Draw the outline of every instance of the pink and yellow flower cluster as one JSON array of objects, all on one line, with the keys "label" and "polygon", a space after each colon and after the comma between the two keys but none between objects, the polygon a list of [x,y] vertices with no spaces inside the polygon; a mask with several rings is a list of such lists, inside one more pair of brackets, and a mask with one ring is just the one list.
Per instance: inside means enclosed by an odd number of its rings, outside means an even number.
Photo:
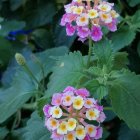
[{"label": "pink and yellow flower cluster", "polygon": [[54,140],[87,140],[98,139],[102,137],[102,127],[99,125],[106,119],[105,115],[103,111],[103,107],[99,105],[97,101],[93,98],[89,98],[90,94],[89,91],[84,88],[78,89],[76,89],[70,86],[67,86],[62,93],[58,93],[54,94],[52,98],[51,105],[48,104],[44,106],[43,110],[45,115],[45,125],[52,134],[51,138]]},{"label": "pink and yellow flower cluster", "polygon": [[65,12],[66,12],[63,16],[61,20],[61,24],[62,26],[66,26],[66,31],[68,36],[72,36],[76,33],[79,37],[79,41],[80,39],[83,43],[86,39],[90,38],[94,41],[98,41],[101,40],[103,35],[101,27],[106,26],[110,31],[115,32],[117,29],[117,19],[119,15],[113,8],[114,5],[115,4],[104,1],[98,0],[74,0],[69,4],[65,5]]}]

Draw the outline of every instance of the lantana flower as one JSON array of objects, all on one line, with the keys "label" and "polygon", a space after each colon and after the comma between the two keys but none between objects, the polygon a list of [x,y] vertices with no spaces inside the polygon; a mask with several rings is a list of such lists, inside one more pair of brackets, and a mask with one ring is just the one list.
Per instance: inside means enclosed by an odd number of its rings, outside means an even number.
[{"label": "lantana flower", "polygon": [[119,16],[119,14],[113,9],[114,5],[114,3],[110,3],[105,1],[99,0],[72,0],[72,2],[64,6],[65,10],[66,13],[63,16],[60,23],[62,26],[66,26],[66,32],[68,36],[73,36],[74,34],[78,34],[77,35],[82,42],[83,42],[89,38],[96,42],[101,40],[103,35],[102,28],[103,27],[107,27],[107,29],[113,32],[115,32],[117,29],[117,19]]},{"label": "lantana flower", "polygon": [[106,117],[103,111],[103,107],[98,104],[98,101],[93,98],[90,97],[90,92],[86,89],[85,88],[77,89],[73,88],[75,87],[67,86],[62,93],[55,93],[52,98],[51,104],[48,104],[44,106],[43,110],[45,118],[45,125],[48,130],[52,133],[51,138],[53,140],[83,140],[100,139],[102,136],[103,131],[101,125],[101,124],[105,119]]}]

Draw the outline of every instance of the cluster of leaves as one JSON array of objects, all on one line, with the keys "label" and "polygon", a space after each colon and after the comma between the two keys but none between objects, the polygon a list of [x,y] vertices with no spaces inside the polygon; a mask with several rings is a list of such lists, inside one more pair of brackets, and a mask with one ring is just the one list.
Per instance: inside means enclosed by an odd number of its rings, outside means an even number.
[{"label": "cluster of leaves", "polygon": [[[102,41],[93,45],[93,52],[90,65],[91,66],[87,67],[87,57],[85,53],[88,48],[81,50],[86,46],[77,41],[75,36],[68,38],[65,34],[65,29],[59,26],[60,19],[63,13],[63,4],[68,1],[53,0],[49,1],[43,0],[16,0],[5,0],[0,2],[0,23],[1,27],[0,32],[0,64],[2,76],[1,80],[0,97],[0,139],[13,140],[11,139],[22,140],[42,140],[49,139],[50,135],[46,128],[44,127],[42,107],[48,102],[53,93],[62,91],[65,87],[69,85],[77,87],[86,87],[92,94],[96,98],[105,106],[107,119],[104,125],[106,130],[110,130],[111,133],[105,131],[103,140],[113,135],[113,134],[118,136],[112,139],[122,140],[126,139],[131,140],[140,139],[139,131],[140,129],[140,124],[139,120],[140,116],[140,76],[135,74],[140,72],[140,44],[138,39],[140,24],[140,12],[139,8],[140,4],[138,0],[115,1],[119,12],[121,15],[118,31],[114,33],[106,32],[105,30],[105,36]],[[14,59],[15,52],[20,52],[25,56],[27,65],[37,80],[43,85],[43,89],[24,71],[22,67],[18,66]],[[115,128],[108,129],[108,127],[112,127],[111,123],[119,116],[119,125],[115,133],[111,130]],[[80,45],[80,49],[76,47]],[[71,50],[75,52],[69,52]],[[78,49],[79,51],[74,51]]]}]

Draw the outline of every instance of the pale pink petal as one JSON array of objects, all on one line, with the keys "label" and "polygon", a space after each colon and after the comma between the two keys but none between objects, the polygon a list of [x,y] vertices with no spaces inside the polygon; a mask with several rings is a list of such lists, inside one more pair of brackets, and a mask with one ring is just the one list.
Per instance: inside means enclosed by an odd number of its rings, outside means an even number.
[{"label": "pale pink petal", "polygon": [[75,91],[75,92],[78,97],[78,95],[83,97],[85,97],[83,98],[90,96],[90,94],[88,90],[84,88],[82,88]]}]

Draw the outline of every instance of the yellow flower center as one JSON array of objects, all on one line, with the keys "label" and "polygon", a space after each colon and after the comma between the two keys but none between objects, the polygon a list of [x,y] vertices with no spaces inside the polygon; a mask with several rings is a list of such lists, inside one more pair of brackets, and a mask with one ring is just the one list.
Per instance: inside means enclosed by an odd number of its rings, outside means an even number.
[{"label": "yellow flower center", "polygon": [[94,129],[93,127],[89,127],[88,130],[89,133],[91,133],[95,130]]},{"label": "yellow flower center", "polygon": [[86,20],[86,18],[85,17],[81,17],[80,20],[81,22],[85,22]]},{"label": "yellow flower center", "polygon": [[60,112],[57,108],[54,112],[55,115],[59,115],[60,113]]},{"label": "yellow flower center", "polygon": [[66,125],[65,124],[61,124],[60,127],[61,130],[65,131],[66,129]]},{"label": "yellow flower center", "polygon": [[53,126],[53,127],[57,125],[57,122],[54,120],[51,121],[51,126]]},{"label": "yellow flower center", "polygon": [[108,19],[108,15],[104,14],[102,14],[103,19],[106,19],[104,20]]},{"label": "yellow flower center", "polygon": [[66,100],[68,103],[71,99],[71,97],[69,96],[68,97],[67,95]]},{"label": "yellow flower center", "polygon": [[74,137],[72,133],[71,133],[67,135],[67,139],[70,140],[72,140]]},{"label": "yellow flower center", "polygon": [[89,114],[89,116],[94,117],[96,116],[94,112],[95,111],[90,111]]},{"label": "yellow flower center", "polygon": [[89,100],[87,100],[86,103],[88,105],[92,105],[92,102]]}]

